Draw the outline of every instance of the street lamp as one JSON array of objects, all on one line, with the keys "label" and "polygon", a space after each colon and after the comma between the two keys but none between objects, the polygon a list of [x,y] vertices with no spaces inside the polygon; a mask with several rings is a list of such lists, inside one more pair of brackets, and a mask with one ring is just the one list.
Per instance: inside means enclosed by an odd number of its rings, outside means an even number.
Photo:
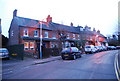
[{"label": "street lamp", "polygon": [[40,23],[40,50],[39,48],[40,52],[40,59],[42,59],[42,20]]}]

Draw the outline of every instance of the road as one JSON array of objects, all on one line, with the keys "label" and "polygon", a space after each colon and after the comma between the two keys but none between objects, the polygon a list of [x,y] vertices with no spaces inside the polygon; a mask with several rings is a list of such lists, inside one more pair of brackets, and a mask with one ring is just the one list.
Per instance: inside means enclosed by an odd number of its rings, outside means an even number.
[{"label": "road", "polygon": [[[23,68],[20,69],[13,72],[7,73],[9,74],[4,74],[4,71],[3,73],[3,77],[1,78],[6,79],[117,79],[116,76],[114,66],[115,55],[119,52],[116,50],[113,51],[106,51],[93,54],[84,54],[82,57],[75,60],[62,60],[62,59],[54,61],[48,63],[33,65]],[[12,68],[15,69],[17,68]]]}]

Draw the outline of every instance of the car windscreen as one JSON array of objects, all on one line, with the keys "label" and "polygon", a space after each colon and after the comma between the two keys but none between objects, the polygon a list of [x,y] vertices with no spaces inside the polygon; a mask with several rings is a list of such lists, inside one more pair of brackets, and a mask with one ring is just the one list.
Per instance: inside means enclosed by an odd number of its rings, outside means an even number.
[{"label": "car windscreen", "polygon": [[89,46],[85,46],[85,48],[92,48]]},{"label": "car windscreen", "polygon": [[6,50],[0,50],[1,53],[5,52],[9,52]]},{"label": "car windscreen", "polygon": [[70,48],[66,48],[62,50],[62,53],[66,52],[70,52]]}]

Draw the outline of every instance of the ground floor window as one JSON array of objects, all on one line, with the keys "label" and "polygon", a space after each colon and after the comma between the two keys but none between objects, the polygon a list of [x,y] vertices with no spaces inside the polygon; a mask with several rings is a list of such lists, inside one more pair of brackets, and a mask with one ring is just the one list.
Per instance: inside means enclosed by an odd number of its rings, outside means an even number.
[{"label": "ground floor window", "polygon": [[34,42],[30,42],[30,50],[34,50]]},{"label": "ground floor window", "polygon": [[25,41],[24,44],[24,50],[34,50],[34,42],[32,41],[27,42],[29,41]]},{"label": "ground floor window", "polygon": [[24,50],[28,50],[29,48],[29,42],[24,42]]}]

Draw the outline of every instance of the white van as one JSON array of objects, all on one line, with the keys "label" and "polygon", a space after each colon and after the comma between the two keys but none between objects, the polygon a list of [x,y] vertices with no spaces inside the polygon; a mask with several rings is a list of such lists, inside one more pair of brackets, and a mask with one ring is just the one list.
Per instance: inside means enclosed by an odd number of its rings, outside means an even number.
[{"label": "white van", "polygon": [[96,52],[96,47],[95,49],[94,45],[86,45],[85,48],[85,53],[92,53]]}]

